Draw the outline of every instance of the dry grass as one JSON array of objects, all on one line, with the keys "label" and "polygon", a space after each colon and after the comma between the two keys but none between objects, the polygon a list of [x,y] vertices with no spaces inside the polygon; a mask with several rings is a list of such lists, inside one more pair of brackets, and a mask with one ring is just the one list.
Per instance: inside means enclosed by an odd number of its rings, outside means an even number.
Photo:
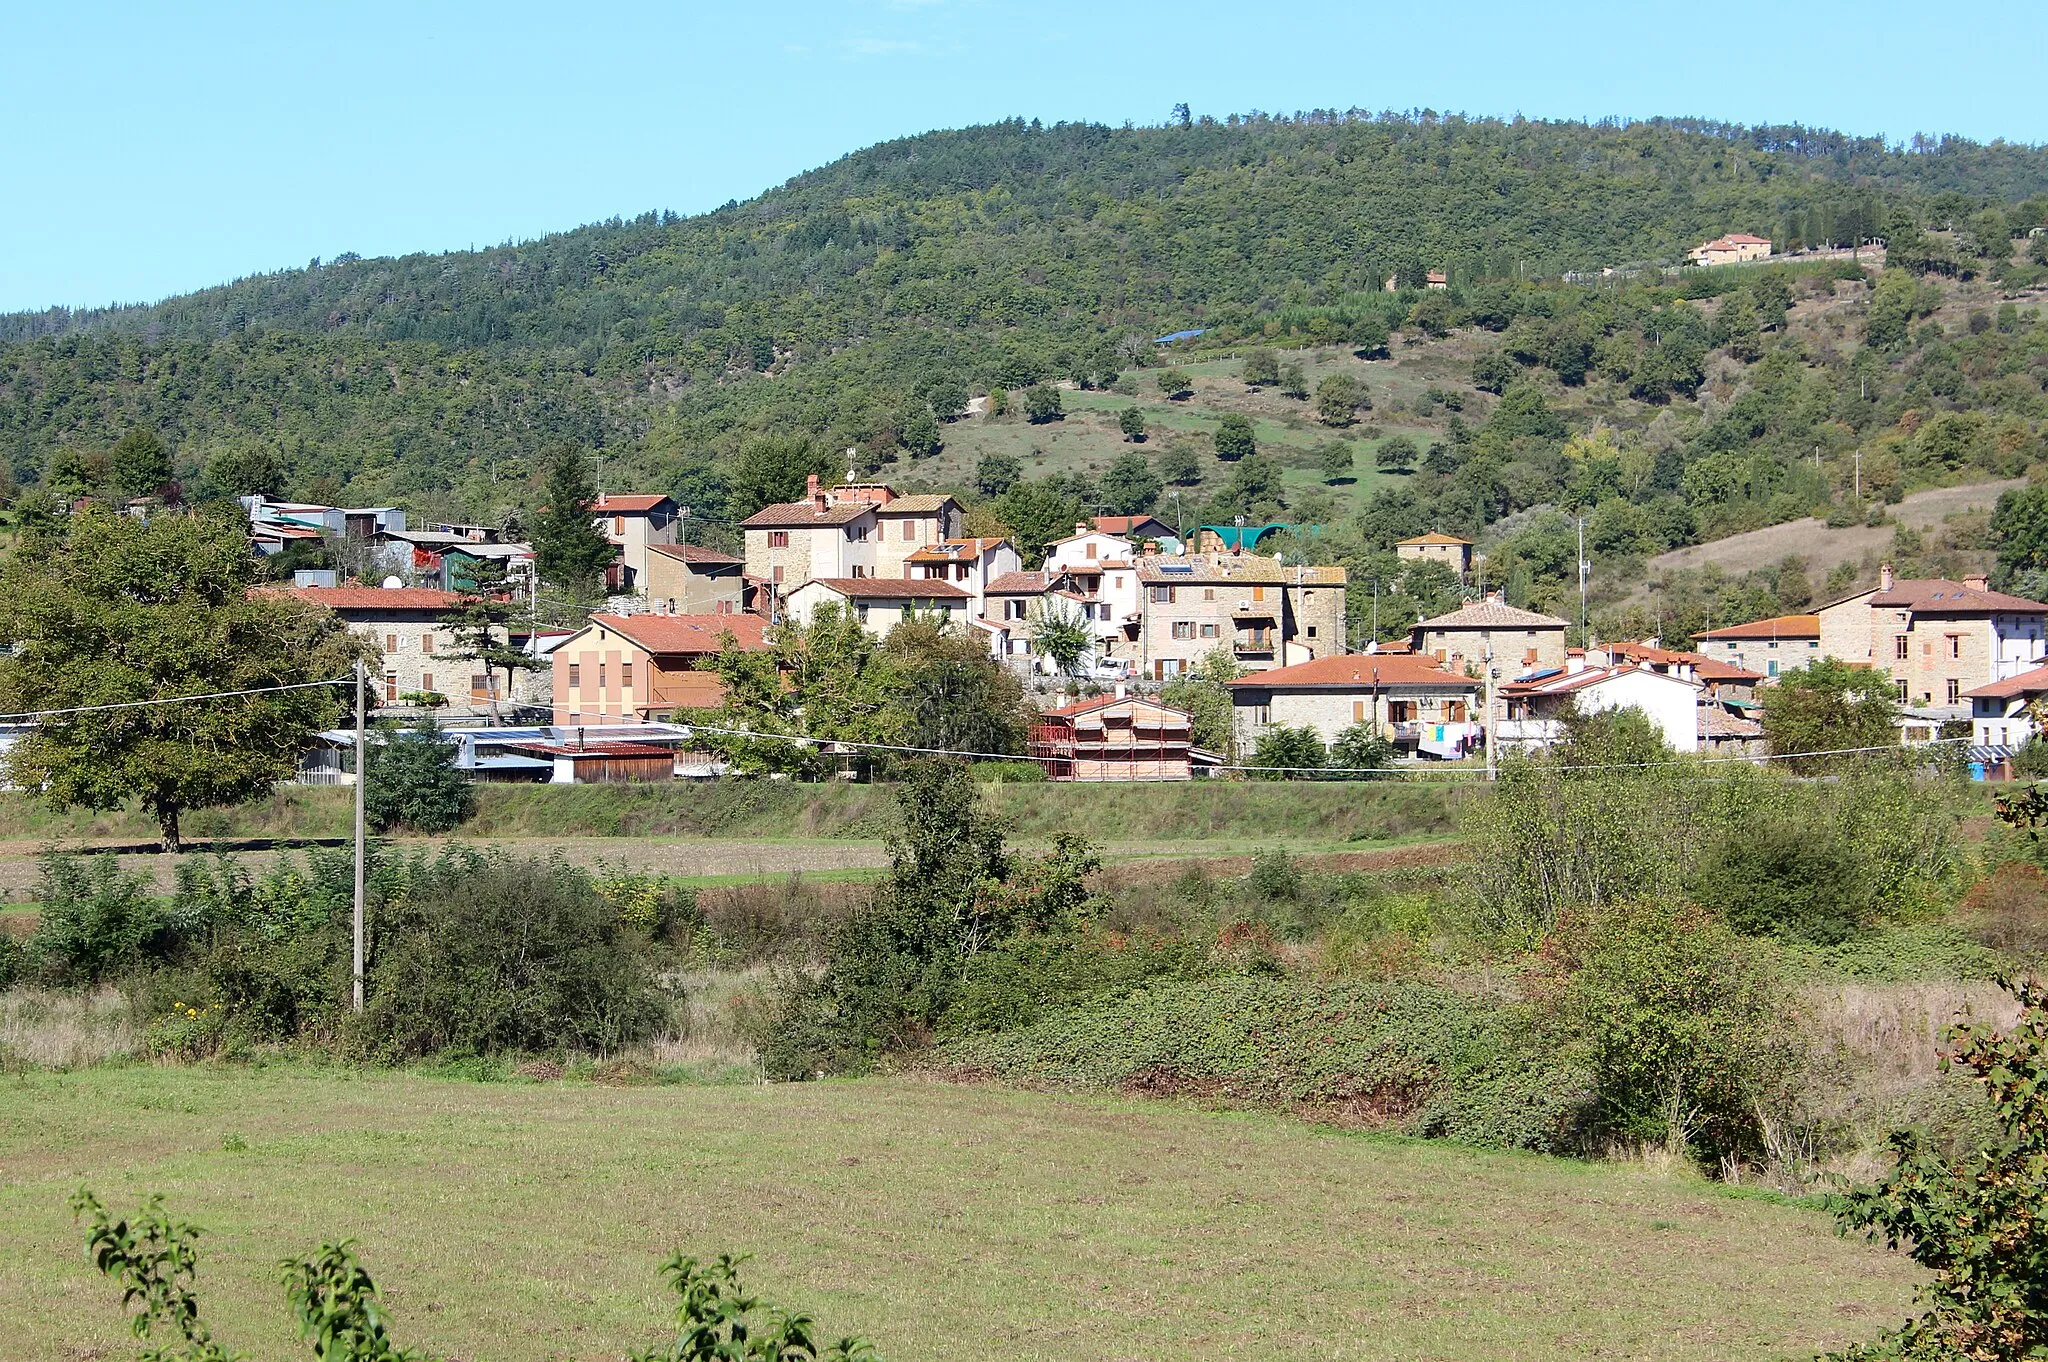
[{"label": "dry grass", "polygon": [[404,1074],[127,1066],[69,1075],[23,1074],[0,1085],[0,1353],[17,1362],[128,1355],[115,1291],[90,1271],[64,1198],[82,1181],[123,1210],[150,1190],[208,1229],[200,1290],[217,1337],[262,1357],[303,1355],[289,1339],[273,1264],[328,1239],[353,1236],[387,1296],[399,1340],[435,1354],[509,1362],[605,1358],[656,1341],[665,1309],[653,1269],[669,1250],[754,1252],[749,1285],[815,1314],[828,1331],[867,1334],[893,1362],[927,1359],[1438,1359],[1665,1358],[1723,1362],[1804,1355],[1872,1334],[1905,1313],[1913,1275],[1898,1257],[1836,1237],[1820,1213],[1745,1199],[1645,1171],[1336,1132],[1273,1116],[896,1080],[686,1088],[562,1083],[472,1084]]},{"label": "dry grass", "polygon": [[73,1069],[136,1053],[138,1030],[129,1000],[111,987],[91,993],[65,992],[20,987],[0,994],[0,1059],[55,1069]]}]

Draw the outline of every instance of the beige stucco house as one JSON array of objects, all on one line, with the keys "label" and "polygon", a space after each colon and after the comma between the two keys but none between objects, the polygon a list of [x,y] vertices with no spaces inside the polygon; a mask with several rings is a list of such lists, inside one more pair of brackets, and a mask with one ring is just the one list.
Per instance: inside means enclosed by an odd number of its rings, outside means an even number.
[{"label": "beige stucco house", "polygon": [[1819,653],[1848,663],[1868,665],[1892,677],[1899,702],[1919,707],[1962,707],[1967,691],[2021,674],[2041,661],[2048,646],[2048,605],[1989,589],[1986,577],[1972,574],[1959,581],[1943,579],[1896,579],[1888,563],[1881,568],[1879,585],[1819,608]]},{"label": "beige stucco house", "polygon": [[759,650],[768,647],[765,620],[750,614],[681,616],[664,614],[600,615],[552,651],[554,724],[567,726],[630,723],[664,718],[675,710],[710,710],[723,702],[723,686],[706,664],[719,653],[728,637],[743,650]]},{"label": "beige stucco house", "polygon": [[1744,233],[1731,233],[1697,246],[1690,255],[1694,263],[1701,266],[1710,266],[1749,262],[1768,258],[1772,252],[1772,240]]},{"label": "beige stucco house", "polygon": [[972,596],[952,583],[920,578],[863,577],[816,578],[787,593],[786,618],[808,626],[819,607],[832,602],[851,612],[864,630],[881,637],[913,613],[919,618],[964,630],[971,616]]},{"label": "beige stucco house", "polygon": [[910,558],[924,546],[959,537],[963,511],[951,496],[900,496],[885,484],[851,484],[828,489],[812,474],[804,501],[768,505],[743,521],[746,574],[770,585],[782,597],[812,579],[847,577],[903,578]]}]

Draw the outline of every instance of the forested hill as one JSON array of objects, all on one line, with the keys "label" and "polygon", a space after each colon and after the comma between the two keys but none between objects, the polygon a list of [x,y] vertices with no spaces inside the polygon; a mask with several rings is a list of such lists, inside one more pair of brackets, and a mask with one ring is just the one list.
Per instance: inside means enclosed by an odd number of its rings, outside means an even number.
[{"label": "forested hill", "polygon": [[318,263],[141,307],[0,317],[0,433],[15,478],[32,482],[60,451],[89,454],[139,423],[168,437],[188,478],[224,450],[268,480],[480,513],[523,497],[537,452],[566,440],[608,447],[646,476],[734,447],[745,430],[800,429],[833,444],[872,441],[939,383],[1012,386],[1109,368],[1119,338],[1191,325],[1251,332],[1283,308],[1332,305],[1439,267],[1458,285],[1673,258],[1706,235],[1753,230],[1790,245],[1950,225],[2048,189],[2048,149],[1942,140],[1906,149],[1806,128],[1751,129],[1678,120],[1612,125],[1312,113],[1140,129],[1013,122],[902,139],[854,154],[747,202],[689,219],[654,213],[486,251]]}]

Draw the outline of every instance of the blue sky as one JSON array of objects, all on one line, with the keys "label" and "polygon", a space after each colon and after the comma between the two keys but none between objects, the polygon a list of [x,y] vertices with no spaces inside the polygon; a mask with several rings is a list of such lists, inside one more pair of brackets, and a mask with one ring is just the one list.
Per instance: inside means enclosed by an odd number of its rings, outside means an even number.
[{"label": "blue sky", "polygon": [[[1673,5],[1204,3],[1124,5],[1046,0],[846,0],[842,3],[401,3],[16,4],[0,11],[0,310],[149,299],[350,250],[369,255],[484,245],[656,207],[700,212],[887,137],[1005,117],[1157,123],[1181,100],[1199,113],[1355,106],[1547,117],[1689,114],[1747,122],[1797,121],[1898,138],[1919,130],[2048,142],[2048,84],[1986,59],[1988,42],[2041,32],[2035,5],[1978,3],[1935,25],[1924,7],[1873,3],[1822,10]],[[1711,33],[1694,32],[1709,12],[1730,16]]]}]

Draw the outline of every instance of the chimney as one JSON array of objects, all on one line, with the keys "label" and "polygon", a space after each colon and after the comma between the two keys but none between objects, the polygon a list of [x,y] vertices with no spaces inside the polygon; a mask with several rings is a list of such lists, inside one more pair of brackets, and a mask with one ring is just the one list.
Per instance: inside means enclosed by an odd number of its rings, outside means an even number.
[{"label": "chimney", "polygon": [[826,513],[828,503],[826,494],[821,487],[818,475],[814,473],[807,475],[806,496],[812,503],[814,516]]},{"label": "chimney", "polygon": [[1984,573],[1978,572],[1965,575],[1962,580],[1963,584],[1967,589],[1980,592],[1988,590],[1988,578]]},{"label": "chimney", "polygon": [[1504,603],[1503,593],[1499,590],[1495,590],[1486,593],[1485,600],[1494,603]]},{"label": "chimney", "polygon": [[1143,542],[1142,553],[1144,557],[1154,557],[1158,555],[1159,551],[1158,541],[1149,539]]},{"label": "chimney", "polygon": [[1889,592],[1895,587],[1895,576],[1893,566],[1889,561],[1881,564],[1879,574],[1879,590]]},{"label": "chimney", "polygon": [[1076,522],[1074,531],[1076,536],[1085,535],[1091,532],[1092,526],[1086,522]]},{"label": "chimney", "polygon": [[1122,681],[1117,681],[1114,686],[1114,698],[1118,700],[1122,700],[1127,698],[1127,685]]}]

